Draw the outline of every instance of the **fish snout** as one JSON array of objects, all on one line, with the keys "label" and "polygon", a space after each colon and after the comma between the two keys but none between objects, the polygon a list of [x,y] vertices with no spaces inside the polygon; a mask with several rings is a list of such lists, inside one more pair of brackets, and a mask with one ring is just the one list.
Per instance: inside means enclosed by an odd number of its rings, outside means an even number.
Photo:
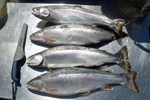
[{"label": "fish snout", "polygon": [[35,40],[35,38],[33,34],[31,36],[30,34],[30,39],[33,40]]},{"label": "fish snout", "polygon": [[44,60],[42,56],[40,55],[34,55],[36,56],[31,56],[27,59],[27,63],[29,67],[30,66],[34,67],[42,65],[42,64]]},{"label": "fish snout", "polygon": [[44,85],[44,84],[41,79],[41,77],[36,77],[36,78],[28,82],[26,88],[33,90],[38,90],[39,91],[43,89]]},{"label": "fish snout", "polygon": [[32,7],[32,12],[33,10],[32,14],[38,17],[39,15],[40,17],[40,12],[39,11],[35,6],[33,9]]}]

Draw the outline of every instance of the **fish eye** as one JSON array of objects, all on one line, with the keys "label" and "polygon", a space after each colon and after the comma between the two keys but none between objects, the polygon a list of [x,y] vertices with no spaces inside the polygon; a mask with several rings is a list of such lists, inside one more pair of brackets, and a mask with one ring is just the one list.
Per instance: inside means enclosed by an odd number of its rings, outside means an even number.
[{"label": "fish eye", "polygon": [[41,15],[44,17],[48,17],[50,14],[48,9],[46,8],[42,8],[39,10]]}]

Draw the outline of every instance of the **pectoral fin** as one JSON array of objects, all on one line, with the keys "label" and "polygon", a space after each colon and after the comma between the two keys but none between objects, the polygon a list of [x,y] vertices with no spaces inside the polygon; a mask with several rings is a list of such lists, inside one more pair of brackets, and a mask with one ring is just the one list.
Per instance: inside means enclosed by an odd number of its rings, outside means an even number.
[{"label": "pectoral fin", "polygon": [[103,66],[98,66],[98,68],[106,68],[108,66],[106,65],[101,65]]},{"label": "pectoral fin", "polygon": [[113,90],[113,88],[112,87],[108,85],[109,86],[107,86],[99,89],[104,90]]},{"label": "pectoral fin", "polygon": [[78,67],[86,67],[82,64],[80,65],[76,66]]},{"label": "pectoral fin", "polygon": [[110,70],[106,72],[112,73],[112,71]]},{"label": "pectoral fin", "polygon": [[51,18],[51,19],[57,21],[61,21],[59,19],[52,17]]},{"label": "pectoral fin", "polygon": [[49,69],[49,72],[53,70],[48,66],[47,62],[45,62],[45,66]]},{"label": "pectoral fin", "polygon": [[45,87],[45,89],[47,92],[51,92],[54,93],[59,91],[57,89],[53,89]]},{"label": "pectoral fin", "polygon": [[45,40],[48,42],[56,42],[56,40],[48,39]]},{"label": "pectoral fin", "polygon": [[78,92],[84,95],[87,95],[91,92],[88,90],[81,90]]},{"label": "pectoral fin", "polygon": [[107,52],[107,50],[102,50],[105,52]]}]

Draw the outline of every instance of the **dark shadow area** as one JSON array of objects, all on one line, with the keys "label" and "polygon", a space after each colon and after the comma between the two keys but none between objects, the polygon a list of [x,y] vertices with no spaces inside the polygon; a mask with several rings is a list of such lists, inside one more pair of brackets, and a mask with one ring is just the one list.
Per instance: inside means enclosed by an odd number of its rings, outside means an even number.
[{"label": "dark shadow area", "polygon": [[149,32],[149,27],[148,26],[150,25],[148,21],[144,20],[147,18],[140,18],[138,19],[134,19],[130,21],[130,22],[126,27],[128,31],[129,35],[129,37],[133,40],[135,45],[144,51],[148,53],[150,53],[150,49],[147,48],[142,46],[140,43],[150,43]]},{"label": "dark shadow area", "polygon": [[0,30],[4,27],[6,23],[8,18],[7,9],[7,4],[6,6],[2,6],[4,7],[0,9]]},{"label": "dark shadow area", "polygon": [[36,27],[39,28],[44,28],[49,26],[58,25],[56,24],[45,21],[40,21],[37,25]]},{"label": "dark shadow area", "polygon": [[12,100],[14,99],[2,98],[0,96],[0,100]]},{"label": "dark shadow area", "polygon": [[[49,69],[47,68],[42,67],[44,68],[41,67],[33,67],[28,65],[28,67],[30,67],[32,69],[40,72],[49,71]],[[53,70],[53,69],[52,68],[52,70]]]},{"label": "dark shadow area", "polygon": [[[92,69],[96,69],[104,71],[106,71],[102,69],[107,69],[109,67],[113,67],[114,65],[118,65],[119,68],[120,66],[118,64],[114,63],[106,63],[108,64],[104,64],[97,66],[92,66],[88,67],[82,66],[74,66],[74,68],[81,68]],[[38,67],[33,67],[28,65],[28,67],[29,67],[34,70],[41,72],[47,71],[51,71],[59,69],[64,69],[62,68],[52,68],[48,69],[50,68]],[[63,67],[66,68],[68,67]],[[123,68],[123,70],[124,70],[124,69]]]},{"label": "dark shadow area", "polygon": [[76,4],[89,5],[100,5],[101,3],[102,2],[106,0],[98,0],[100,1],[94,0],[87,0],[89,1],[85,0],[9,0],[9,2],[13,2],[18,3],[18,2],[23,3],[56,3],[54,4],[58,3],[57,4],[61,3],[68,4]]},{"label": "dark shadow area", "polygon": [[145,19],[146,18],[139,18],[141,19],[136,19],[130,20],[130,21],[129,25],[128,23],[126,27],[129,34],[129,37],[136,42],[149,42],[148,38],[147,37],[149,36],[148,33],[146,33],[144,32],[147,27],[148,29],[148,25],[146,28],[145,26],[143,27],[142,25]]},{"label": "dark shadow area", "polygon": [[116,4],[117,0],[104,0],[106,1],[102,2],[101,6],[102,6],[101,10],[104,15],[110,18],[114,19],[118,18],[122,18],[122,17],[116,9],[117,9]]},{"label": "dark shadow area", "polygon": [[144,51],[148,53],[150,53],[150,49],[148,49],[142,46],[141,44],[134,42],[134,44]]},{"label": "dark shadow area", "polygon": [[[39,92],[32,90],[28,89],[29,91],[35,94],[44,96],[56,98],[63,99],[73,99],[83,96],[81,97],[86,96],[88,96],[93,93],[95,93],[101,91],[101,92],[106,91],[104,90],[97,89],[89,92],[91,93],[86,95],[82,94],[78,94],[70,96],[58,96],[44,93]],[[113,87],[120,86],[118,85],[114,85],[116,84],[110,86]],[[112,90],[105,90],[107,91],[111,91]]]},{"label": "dark shadow area", "polygon": [[33,41],[30,41],[33,43],[40,46],[48,48],[54,47],[54,46],[46,44]]},{"label": "dark shadow area", "polygon": [[[75,66],[78,68],[83,68],[90,69],[94,69],[104,71],[110,71],[106,68],[112,67],[117,64],[113,63],[106,63],[108,64],[104,64],[97,66],[92,66],[88,67],[82,66]],[[119,68],[119,65],[118,66]]]},{"label": "dark shadow area", "polygon": [[[108,0],[104,1],[106,2],[102,2],[102,8],[101,8],[103,15],[104,13],[107,17],[115,19],[116,18],[118,18],[130,20],[130,21],[126,26],[126,28],[128,32],[129,36],[135,43],[135,45],[139,46],[138,47],[146,52],[150,53],[150,50],[149,49],[144,47],[141,45],[139,44],[142,43],[150,43],[150,39],[149,35],[150,36],[148,31],[146,30],[150,27],[147,27],[150,25],[148,21],[149,20],[145,21],[146,17],[149,17],[147,16],[138,18],[130,17],[128,15],[128,17],[121,14],[118,7],[117,6],[117,0],[113,0],[108,2]],[[118,43],[121,45],[122,44],[121,41],[121,39]],[[139,42],[138,44],[136,43]]]}]

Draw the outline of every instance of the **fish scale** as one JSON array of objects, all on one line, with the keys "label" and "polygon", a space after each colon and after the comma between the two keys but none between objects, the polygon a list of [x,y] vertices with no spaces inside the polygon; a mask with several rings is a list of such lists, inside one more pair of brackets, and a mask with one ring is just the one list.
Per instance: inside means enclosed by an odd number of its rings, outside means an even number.
[{"label": "fish scale", "polygon": [[73,67],[78,66],[87,67],[100,66],[104,64],[106,64],[106,65],[110,63],[117,64],[122,68],[128,71],[132,68],[131,67],[129,63],[130,62],[124,61],[128,59],[128,55],[127,48],[126,46],[121,49],[118,53],[114,54],[112,54],[103,50],[101,50],[93,48],[78,46],[57,46],[59,47],[54,47],[38,53],[33,55],[28,58],[28,62],[27,63],[28,65],[33,67],[56,68]]},{"label": "fish scale", "polygon": [[33,42],[40,43],[41,43],[54,46],[59,45],[85,45],[96,44],[105,41],[111,41],[115,39],[116,39],[116,34],[110,31],[105,30],[101,28],[91,26],[87,25],[73,24],[64,24],[62,25],[57,25],[48,27],[38,31],[34,33],[30,36],[30,38]]},{"label": "fish scale", "polygon": [[[107,26],[108,27],[115,31],[118,35],[122,36],[122,27],[128,23],[129,21],[121,19],[111,19],[107,17],[102,14],[99,13],[85,8],[81,6],[70,5],[70,6],[65,5],[62,5],[58,6],[51,6],[35,7],[33,9],[33,15],[34,15],[39,18],[57,24],[69,24],[73,23],[80,24],[97,25]],[[46,12],[48,13],[45,13]]]},{"label": "fish scale", "polygon": [[134,83],[137,73],[138,72],[130,72],[121,74],[111,73],[109,72],[92,69],[80,68],[63,68],[65,69],[60,69],[48,72],[37,77],[31,80],[27,83],[27,88],[33,90],[40,92],[43,92],[49,94],[61,96],[67,96],[76,94],[80,93],[87,94],[91,92],[89,91],[95,90],[99,88],[102,90],[112,90],[112,88],[108,85],[114,84],[121,85],[135,92],[140,93],[140,92],[135,82]]}]

